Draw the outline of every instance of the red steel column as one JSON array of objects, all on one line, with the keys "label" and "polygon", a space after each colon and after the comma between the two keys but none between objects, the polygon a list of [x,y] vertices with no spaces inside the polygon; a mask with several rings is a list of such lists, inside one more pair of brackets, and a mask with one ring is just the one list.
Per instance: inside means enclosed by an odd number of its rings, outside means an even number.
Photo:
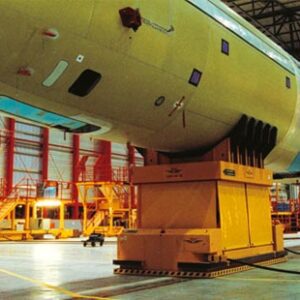
[{"label": "red steel column", "polygon": [[97,181],[109,181],[113,180],[112,175],[112,160],[111,162],[112,155],[112,151],[111,142],[107,141],[101,140],[98,143],[98,148],[99,158],[95,164],[94,169],[94,180]]},{"label": "red steel column", "polygon": [[8,122],[7,126],[8,132],[7,143],[6,164],[6,172],[5,176],[6,182],[6,192],[7,196],[12,190],[13,186],[13,176],[14,160],[14,156],[15,136],[15,120],[11,118],[8,118]]},{"label": "red steel column", "polygon": [[[49,157],[49,129],[47,128],[43,128],[43,132],[42,149],[42,168],[41,173],[42,181],[44,182],[48,180],[48,175]],[[45,208],[43,208],[43,217],[46,218],[48,217],[47,209]]]},{"label": "red steel column", "polygon": [[128,172],[130,187],[130,207],[132,208],[136,208],[135,195],[135,188],[133,184],[132,183],[132,168],[135,164],[135,148],[129,143],[127,143],[128,155]]},{"label": "red steel column", "polygon": [[48,180],[48,176],[49,158],[49,129],[47,128],[43,128],[43,132],[42,151],[42,179],[43,181],[47,181]]},{"label": "red steel column", "polygon": [[78,166],[80,155],[80,139],[79,135],[74,134],[73,137],[73,148],[72,167],[72,198],[74,202],[72,217],[74,219],[78,219],[79,217],[79,211],[78,192],[76,185],[75,187],[75,182],[78,182],[79,178],[79,170]]}]

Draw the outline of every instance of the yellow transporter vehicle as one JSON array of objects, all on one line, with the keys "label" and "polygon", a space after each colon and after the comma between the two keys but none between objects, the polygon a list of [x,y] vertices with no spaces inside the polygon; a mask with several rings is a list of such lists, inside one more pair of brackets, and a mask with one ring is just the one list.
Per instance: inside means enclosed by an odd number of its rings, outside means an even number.
[{"label": "yellow transporter vehicle", "polygon": [[[264,168],[263,159],[272,170],[298,169],[297,157],[300,146],[298,135],[299,113],[298,92],[299,80],[298,63],[290,56],[217,0],[174,0],[66,1],[0,0],[0,8],[3,13],[0,29],[1,40],[0,57],[5,57],[0,66],[0,110],[41,123],[77,133],[94,131],[95,137],[125,142],[129,141],[135,146],[154,149],[161,153],[146,151],[146,163],[156,165],[134,170],[134,181],[140,185],[139,214],[139,226],[136,232],[126,233],[120,237],[117,263],[121,265],[118,273],[151,272],[179,272],[202,271],[206,274],[227,265],[224,261],[229,258],[255,258],[259,261],[279,262],[284,254],[279,226],[271,226],[267,190],[273,176]],[[199,156],[172,154],[194,150]],[[208,162],[185,164],[181,162],[203,160]],[[213,149],[200,158],[204,152]]]}]

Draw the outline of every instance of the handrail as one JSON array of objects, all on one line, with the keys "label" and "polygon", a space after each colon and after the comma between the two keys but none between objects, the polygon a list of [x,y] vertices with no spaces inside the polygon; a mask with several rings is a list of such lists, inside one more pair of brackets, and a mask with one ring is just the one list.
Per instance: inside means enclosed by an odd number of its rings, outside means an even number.
[{"label": "handrail", "polygon": [[[22,197],[24,199],[28,199],[37,198],[37,185],[40,184],[47,182],[52,180],[48,180],[46,181],[35,179],[30,179],[25,177],[21,179],[12,187],[12,188],[8,194],[6,191],[5,178],[0,178],[0,202],[5,202],[9,200],[7,199],[14,198],[18,198]],[[65,181],[60,181],[54,180],[53,181],[57,182],[58,192],[61,198],[62,196],[64,191],[69,189],[72,187],[70,187],[72,183]]]},{"label": "handrail", "polygon": [[93,227],[98,226],[94,224],[96,223],[100,223],[101,219],[102,219],[103,213],[101,211],[97,211],[93,217],[89,220],[88,221],[86,226],[86,230],[87,229],[93,225]]},{"label": "handrail", "polygon": [[111,165],[87,165],[83,171],[82,172],[79,181],[97,181],[118,182],[126,182],[126,184],[129,180],[129,175],[128,168],[124,166],[123,168],[122,166],[116,167],[111,167]]}]

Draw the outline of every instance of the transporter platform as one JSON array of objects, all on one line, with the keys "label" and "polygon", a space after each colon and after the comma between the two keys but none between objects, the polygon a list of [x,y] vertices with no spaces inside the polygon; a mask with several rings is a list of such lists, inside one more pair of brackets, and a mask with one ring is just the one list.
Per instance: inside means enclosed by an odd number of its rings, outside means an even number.
[{"label": "transporter platform", "polygon": [[286,254],[283,247],[283,226],[279,224],[272,224],[269,196],[269,188],[272,184],[273,178],[272,172],[264,168],[263,160],[276,143],[276,128],[269,125],[258,126],[259,121],[243,116],[230,135],[211,150],[203,155],[198,161],[188,162],[181,158],[178,163],[150,150],[145,156],[146,166],[133,168],[133,183],[138,186],[138,225],[136,230],[128,230],[119,236],[117,259],[113,262],[120,267],[114,271],[118,274],[129,274],[211,278],[249,269],[244,263],[255,263],[265,265],[273,264],[285,261]]},{"label": "transporter platform", "polygon": [[268,188],[272,181],[272,173],[267,170],[220,161],[218,162],[205,162],[168,165],[150,166],[134,169],[134,181],[139,187],[139,210],[138,229],[125,232],[118,238],[118,259],[113,262],[121,267],[114,272],[118,274],[169,275],[195,277],[215,277],[241,271],[248,268],[228,261],[227,259],[241,259],[248,261],[266,264],[276,263],[284,261],[285,253],[283,247],[283,228],[280,224],[272,225]]}]

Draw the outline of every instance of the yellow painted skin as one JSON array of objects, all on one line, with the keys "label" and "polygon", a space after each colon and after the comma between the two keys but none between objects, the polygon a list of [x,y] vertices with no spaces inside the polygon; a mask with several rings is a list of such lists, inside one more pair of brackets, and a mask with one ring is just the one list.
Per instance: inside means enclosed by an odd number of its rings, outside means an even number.
[{"label": "yellow painted skin", "polygon": [[[1,17],[0,22],[0,60],[0,94],[58,113],[108,128],[108,132],[97,137],[122,142],[129,141],[135,145],[166,151],[182,151],[211,145],[223,138],[239,120],[243,113],[271,124],[279,129],[278,145],[268,158],[269,166],[276,170],[283,170],[288,167],[300,148],[300,142],[296,140],[298,129],[298,82],[296,76],[244,41],[239,37],[184,0],[130,0],[50,0],[0,0]],[[84,69],[91,69],[102,74],[102,79],[89,95],[82,98],[67,92],[69,88]],[[118,10],[128,6],[140,9],[141,16],[146,19],[136,32],[122,26]],[[69,61],[69,68],[52,87],[46,88],[42,84],[60,60]],[[193,68],[203,71],[201,83],[196,87],[188,83]],[[55,28],[59,33],[59,38],[54,40],[44,37],[41,32],[49,28]],[[182,97],[186,118],[186,127],[183,126],[182,108],[169,115],[175,105]],[[29,77],[22,77],[16,73],[21,66],[29,66],[35,73]],[[221,53],[221,39],[230,42],[230,56]],[[164,96],[166,100],[159,108],[153,104],[159,96]],[[244,21],[239,19],[241,23],[248,27],[263,40],[268,40]],[[291,80],[291,89],[286,88],[285,81],[287,75]],[[75,61],[79,54],[85,55],[82,64]],[[289,55],[280,50],[285,57],[290,60]],[[166,32],[173,25],[174,31]],[[157,30],[157,24],[164,30]],[[218,1],[212,0],[218,6]]]}]

